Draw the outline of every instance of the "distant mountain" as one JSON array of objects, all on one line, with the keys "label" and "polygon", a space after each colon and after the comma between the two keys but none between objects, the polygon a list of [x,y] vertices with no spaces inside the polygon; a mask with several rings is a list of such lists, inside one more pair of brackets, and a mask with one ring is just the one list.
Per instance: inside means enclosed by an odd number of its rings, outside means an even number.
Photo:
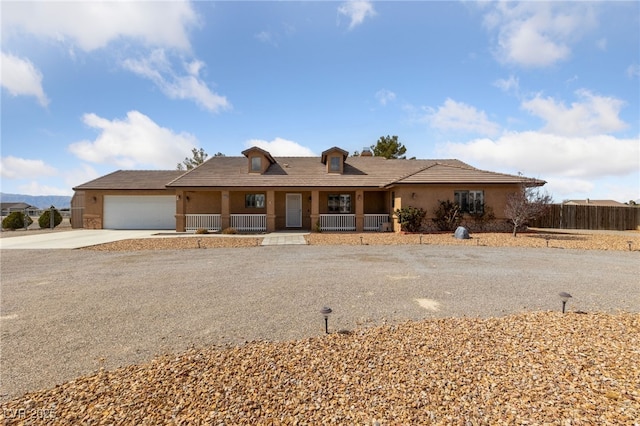
[{"label": "distant mountain", "polygon": [[42,209],[47,208],[53,205],[55,207],[59,209],[70,208],[71,196],[55,196],[53,195],[37,196],[18,194],[14,194],[0,193],[0,202],[24,202]]}]

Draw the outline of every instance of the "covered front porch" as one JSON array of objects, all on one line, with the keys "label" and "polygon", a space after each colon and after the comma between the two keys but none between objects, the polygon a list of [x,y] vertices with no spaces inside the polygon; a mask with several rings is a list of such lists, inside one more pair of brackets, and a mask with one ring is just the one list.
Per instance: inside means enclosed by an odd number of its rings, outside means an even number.
[{"label": "covered front porch", "polygon": [[194,232],[199,229],[206,229],[213,232],[233,228],[240,232],[253,232],[258,233],[282,230],[353,231],[357,232],[389,230],[391,200],[387,191],[375,190],[352,190],[328,189],[304,191],[294,189],[274,190],[247,189],[214,191],[178,190],[176,194],[176,231],[181,232]]}]

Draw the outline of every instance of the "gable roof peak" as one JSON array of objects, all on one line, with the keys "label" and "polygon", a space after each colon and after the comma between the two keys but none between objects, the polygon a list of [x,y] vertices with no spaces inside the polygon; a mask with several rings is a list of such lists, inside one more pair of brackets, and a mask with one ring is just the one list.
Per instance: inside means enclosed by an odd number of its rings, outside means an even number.
[{"label": "gable roof peak", "polygon": [[327,157],[328,155],[333,152],[337,152],[341,154],[342,154],[343,160],[344,161],[348,157],[349,153],[346,151],[336,146],[333,147],[328,149],[322,152],[321,157],[321,162],[326,165]]},{"label": "gable roof peak", "polygon": [[267,158],[267,159],[271,164],[275,164],[277,162],[276,161],[272,155],[267,151],[259,147],[255,146],[253,146],[241,152],[245,157],[249,158],[250,153],[255,152],[256,152],[262,155]]}]

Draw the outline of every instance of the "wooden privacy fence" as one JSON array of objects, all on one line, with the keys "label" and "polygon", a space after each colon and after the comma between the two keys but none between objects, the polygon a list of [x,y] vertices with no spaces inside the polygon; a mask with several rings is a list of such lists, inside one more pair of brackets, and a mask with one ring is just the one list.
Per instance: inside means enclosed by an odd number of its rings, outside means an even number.
[{"label": "wooden privacy fence", "polygon": [[545,228],[574,229],[609,230],[636,230],[640,225],[640,207],[620,207],[604,206],[572,205],[552,204],[547,214],[531,222],[528,226]]}]

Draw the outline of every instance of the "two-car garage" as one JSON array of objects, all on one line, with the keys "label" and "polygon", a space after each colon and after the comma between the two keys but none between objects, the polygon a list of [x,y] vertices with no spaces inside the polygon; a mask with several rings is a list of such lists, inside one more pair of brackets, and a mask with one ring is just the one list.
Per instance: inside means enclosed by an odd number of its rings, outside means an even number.
[{"label": "two-car garage", "polygon": [[174,230],[176,226],[175,214],[176,212],[176,205],[175,196],[147,195],[132,196],[114,195],[105,195],[103,209],[103,229],[131,229]]}]

